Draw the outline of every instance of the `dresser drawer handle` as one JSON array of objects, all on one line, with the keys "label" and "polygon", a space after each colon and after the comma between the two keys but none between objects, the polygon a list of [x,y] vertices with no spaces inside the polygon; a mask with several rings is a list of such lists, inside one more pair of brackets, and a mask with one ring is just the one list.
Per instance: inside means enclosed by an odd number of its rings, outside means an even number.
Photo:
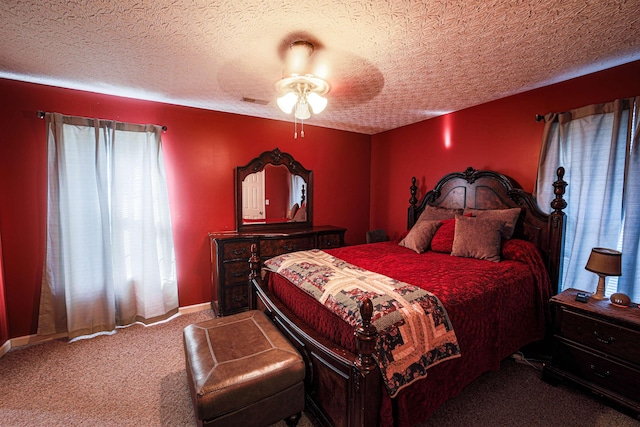
[{"label": "dresser drawer handle", "polygon": [[291,246],[284,245],[284,249],[288,252],[291,252],[296,251],[298,245],[294,244]]},{"label": "dresser drawer handle", "polygon": [[232,250],[232,254],[236,256],[241,255],[246,255],[247,251],[246,252],[246,248],[242,248],[241,250],[234,249]]},{"label": "dresser drawer handle", "polygon": [[[245,273],[243,272],[233,272],[232,275],[234,278],[237,278],[245,276]],[[247,276],[248,278],[248,274],[246,274]]]},{"label": "dresser drawer handle", "polygon": [[241,296],[237,295],[233,297],[233,300],[236,302],[242,302],[244,300],[244,296]]},{"label": "dresser drawer handle", "polygon": [[607,338],[609,339],[601,338],[598,332],[596,331],[594,331],[594,335],[597,341],[598,341],[604,344],[611,344],[616,341],[614,337],[611,337]]},{"label": "dresser drawer handle", "polygon": [[603,373],[596,370],[596,366],[594,365],[590,365],[590,367],[595,375],[601,378],[605,378],[610,376],[612,374],[608,370]]}]

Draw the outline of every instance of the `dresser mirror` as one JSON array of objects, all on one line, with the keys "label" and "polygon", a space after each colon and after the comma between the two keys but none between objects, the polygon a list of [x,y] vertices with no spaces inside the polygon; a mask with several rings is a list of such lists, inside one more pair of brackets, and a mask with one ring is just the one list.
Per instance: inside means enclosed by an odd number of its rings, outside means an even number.
[{"label": "dresser mirror", "polygon": [[238,231],[261,230],[273,228],[303,228],[312,226],[313,186],[312,171],[306,169],[288,153],[283,153],[277,148],[272,151],[264,152],[244,166],[237,166],[235,187],[236,193],[236,225]]}]

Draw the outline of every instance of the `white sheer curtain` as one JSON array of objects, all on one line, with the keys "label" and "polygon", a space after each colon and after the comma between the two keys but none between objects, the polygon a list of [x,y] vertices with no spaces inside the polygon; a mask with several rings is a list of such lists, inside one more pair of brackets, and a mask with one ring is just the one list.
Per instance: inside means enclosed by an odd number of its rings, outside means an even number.
[{"label": "white sheer curtain", "polygon": [[[623,226],[624,222],[631,223],[629,212],[625,215],[625,202],[629,195],[625,193],[633,182],[627,174],[630,149],[630,134],[633,124],[635,99],[623,99],[608,103],[593,105],[563,113],[551,113],[545,117],[545,127],[536,187],[537,196],[540,206],[548,207],[554,195],[549,189],[554,180],[557,167],[564,166],[566,171],[565,178],[568,183],[565,199],[567,200],[565,241],[563,253],[560,290],[572,287],[594,292],[597,284],[597,277],[584,268],[593,247],[621,248]],[[623,269],[623,278],[638,283],[638,269]],[[617,280],[609,277],[608,296],[616,290]],[[622,258],[637,258],[637,251],[624,253]],[[638,211],[634,216],[637,223]]]},{"label": "white sheer curtain", "polygon": [[303,178],[297,175],[290,174],[290,180],[289,205],[290,207],[297,203],[300,207],[302,204],[302,190],[305,186],[305,182]]},{"label": "white sheer curtain", "polygon": [[42,335],[67,332],[70,338],[111,330],[138,321],[147,323],[163,319],[177,312],[178,303],[175,258],[161,143],[161,130],[158,126],[125,124],[111,121],[64,116],[53,112],[46,115],[48,134],[48,201],[46,251],[40,306],[38,333]]}]

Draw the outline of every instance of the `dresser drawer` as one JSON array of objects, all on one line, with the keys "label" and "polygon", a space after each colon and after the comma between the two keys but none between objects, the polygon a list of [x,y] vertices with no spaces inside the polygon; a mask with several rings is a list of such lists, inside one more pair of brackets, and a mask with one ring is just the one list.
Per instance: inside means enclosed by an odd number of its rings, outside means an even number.
[{"label": "dresser drawer", "polygon": [[224,265],[224,271],[225,283],[230,284],[237,283],[241,282],[248,283],[250,270],[248,261],[235,261],[233,262],[226,262]]},{"label": "dresser drawer", "polygon": [[640,371],[631,366],[621,364],[583,349],[568,344],[564,342],[557,342],[554,354],[554,365],[565,371],[612,391],[632,399],[637,399],[640,386]]},{"label": "dresser drawer", "polygon": [[248,240],[239,241],[225,242],[223,249],[223,260],[237,260],[241,259],[247,261],[251,255],[250,249],[252,241]]},{"label": "dresser drawer", "polygon": [[246,310],[248,306],[248,281],[247,283],[231,285],[227,284],[224,289],[224,305],[222,306],[220,315],[228,315],[233,313]]},{"label": "dresser drawer", "polygon": [[562,321],[558,333],[562,337],[639,365],[640,365],[640,333],[611,323],[570,311],[564,310],[562,314]]},{"label": "dresser drawer", "polygon": [[337,234],[322,234],[318,235],[318,249],[325,249],[336,248],[342,246],[342,241],[343,239],[342,234]]},{"label": "dresser drawer", "polygon": [[261,259],[265,259],[285,253],[313,249],[315,245],[314,236],[306,236],[302,237],[294,237],[275,239],[262,239],[260,242],[260,255]]}]

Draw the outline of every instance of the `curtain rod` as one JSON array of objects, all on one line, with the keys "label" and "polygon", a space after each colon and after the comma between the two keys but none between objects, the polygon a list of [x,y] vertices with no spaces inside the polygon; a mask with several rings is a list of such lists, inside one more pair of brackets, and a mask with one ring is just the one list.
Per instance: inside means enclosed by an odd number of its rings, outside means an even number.
[{"label": "curtain rod", "polygon": [[[45,116],[45,112],[41,111],[43,110],[38,110],[37,113],[38,118],[43,119]],[[167,126],[163,125],[164,126],[160,126],[164,133],[165,132],[167,131]]]},{"label": "curtain rod", "polygon": [[545,117],[543,116],[545,115],[536,114],[535,117],[536,122],[538,122],[543,121]]}]

